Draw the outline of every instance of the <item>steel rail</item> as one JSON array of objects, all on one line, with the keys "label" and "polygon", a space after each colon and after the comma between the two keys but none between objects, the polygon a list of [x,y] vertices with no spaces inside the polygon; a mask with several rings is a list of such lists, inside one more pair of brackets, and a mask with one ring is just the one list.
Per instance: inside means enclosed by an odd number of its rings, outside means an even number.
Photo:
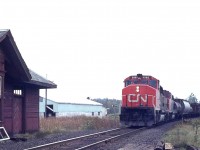
[{"label": "steel rail", "polygon": [[85,135],[81,136],[68,139],[55,142],[50,143],[37,146],[25,149],[23,150],[37,150],[35,149],[39,150],[37,149],[42,149],[58,145],[69,142],[81,139],[88,137],[97,135],[107,133],[114,131],[120,130],[121,129],[125,129],[123,128],[115,128],[117,129],[113,129],[99,132]]},{"label": "steel rail", "polygon": [[128,132],[118,135],[108,138],[104,140],[99,141],[85,146],[81,147],[77,149],[74,150],[82,150],[90,148],[99,145],[97,144],[101,144],[108,141],[119,138],[119,137],[123,137],[124,136],[135,132],[138,131],[146,129],[146,127],[138,129]]}]

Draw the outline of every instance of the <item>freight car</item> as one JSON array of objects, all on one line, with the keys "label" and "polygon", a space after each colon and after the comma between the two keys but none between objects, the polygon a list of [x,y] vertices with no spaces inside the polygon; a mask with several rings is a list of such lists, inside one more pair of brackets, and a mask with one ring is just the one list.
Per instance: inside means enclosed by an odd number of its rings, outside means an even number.
[{"label": "freight car", "polygon": [[[176,118],[187,117],[191,115],[197,114],[197,111],[200,115],[199,107],[195,106],[191,107],[188,101],[181,99],[174,99],[173,95],[168,91],[163,89],[161,85],[159,80],[151,76],[147,75],[138,74],[136,75],[127,77],[124,81],[124,87],[122,90],[122,102],[120,118],[120,122],[122,126],[150,126],[160,123],[158,122],[163,122],[171,120]],[[194,107],[197,110],[194,113]]]}]

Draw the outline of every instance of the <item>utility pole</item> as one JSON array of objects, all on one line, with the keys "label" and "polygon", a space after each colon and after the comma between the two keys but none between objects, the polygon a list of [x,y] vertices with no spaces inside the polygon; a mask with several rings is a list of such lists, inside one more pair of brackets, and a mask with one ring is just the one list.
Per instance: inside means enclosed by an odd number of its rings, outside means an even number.
[{"label": "utility pole", "polygon": [[[47,87],[45,90],[45,118],[47,118],[47,110],[46,112],[47,106]],[[47,73],[46,75],[46,80],[47,78]]]},{"label": "utility pole", "polygon": [[116,106],[114,104],[112,105],[114,113],[114,117],[116,120],[116,113],[115,108]]}]

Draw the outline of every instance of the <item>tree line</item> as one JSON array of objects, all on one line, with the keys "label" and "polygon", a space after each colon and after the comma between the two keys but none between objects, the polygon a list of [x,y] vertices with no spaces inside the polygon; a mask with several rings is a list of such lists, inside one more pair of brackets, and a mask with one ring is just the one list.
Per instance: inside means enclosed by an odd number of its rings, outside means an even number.
[{"label": "tree line", "polygon": [[93,100],[93,101],[103,104],[103,105],[107,110],[107,114],[120,114],[121,100],[114,99],[102,98],[96,98],[91,100]]}]

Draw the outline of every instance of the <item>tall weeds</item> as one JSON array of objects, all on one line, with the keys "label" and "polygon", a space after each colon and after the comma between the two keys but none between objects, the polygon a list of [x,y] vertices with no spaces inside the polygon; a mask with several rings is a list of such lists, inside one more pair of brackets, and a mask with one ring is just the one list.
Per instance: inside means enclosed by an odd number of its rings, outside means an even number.
[{"label": "tall weeds", "polygon": [[63,117],[57,118],[53,117],[49,118],[41,118],[40,121],[40,131],[43,132],[53,133],[56,132],[63,132],[78,131],[96,129],[96,130],[101,129],[105,129],[119,127],[119,120],[118,118],[102,117],[104,118],[93,117],[79,116],[76,116],[72,117]]}]

